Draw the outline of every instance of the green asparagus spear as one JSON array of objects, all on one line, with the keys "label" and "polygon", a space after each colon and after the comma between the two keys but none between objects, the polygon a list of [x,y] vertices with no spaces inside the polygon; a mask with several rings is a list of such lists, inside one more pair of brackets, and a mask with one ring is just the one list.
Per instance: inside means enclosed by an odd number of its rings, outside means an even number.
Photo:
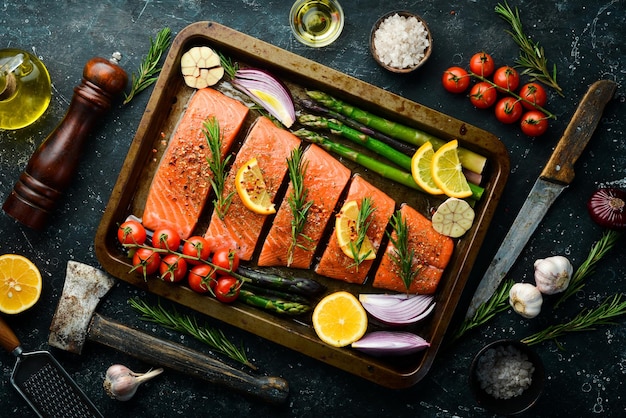
[{"label": "green asparagus spear", "polygon": [[236,273],[245,281],[257,286],[262,287],[280,290],[286,292],[298,294],[309,297],[317,295],[324,290],[324,286],[314,280],[300,277],[283,277],[253,269],[240,265]]},{"label": "green asparagus spear", "polygon": [[241,289],[238,298],[238,300],[243,302],[251,306],[261,308],[276,313],[288,315],[299,315],[307,312],[310,310],[310,306],[305,304],[267,297],[257,295],[245,289]]},{"label": "green asparagus spear", "polygon": [[[351,118],[369,127],[392,137],[415,145],[420,146],[429,141],[431,142],[435,150],[445,144],[446,142],[425,132],[397,123],[391,121],[350,105],[323,92],[319,91],[307,91],[308,96],[321,103],[328,108]],[[485,157],[463,148],[459,148],[459,158],[463,167],[469,170],[481,174],[487,161]]]},{"label": "green asparagus spear", "polygon": [[[305,129],[301,129],[293,132],[296,136],[307,141],[318,145],[328,151],[337,154],[366,168],[390,180],[416,190],[426,193],[414,180],[411,173],[387,164],[359,152],[345,145],[334,142],[323,136],[315,132]],[[473,193],[472,199],[479,200],[482,196],[484,189],[478,186],[470,184]]]}]

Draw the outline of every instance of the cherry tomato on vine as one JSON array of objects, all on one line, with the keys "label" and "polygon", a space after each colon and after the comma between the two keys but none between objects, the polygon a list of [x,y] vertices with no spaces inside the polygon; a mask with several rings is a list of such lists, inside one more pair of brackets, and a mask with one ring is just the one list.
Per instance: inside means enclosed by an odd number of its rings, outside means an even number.
[{"label": "cherry tomato on vine", "polygon": [[145,248],[138,248],[135,252],[133,256],[133,270],[145,276],[155,273],[159,269],[160,261],[160,255],[151,249]]},{"label": "cherry tomato on vine", "polygon": [[448,91],[452,93],[461,93],[465,91],[469,86],[470,82],[470,77],[466,70],[460,67],[449,67],[443,74],[442,79],[443,87]]},{"label": "cherry tomato on vine", "polygon": [[200,236],[193,236],[184,241],[182,252],[184,255],[197,258],[198,259],[187,259],[188,264],[197,265],[201,264],[203,262],[200,260],[208,260],[211,252],[211,248],[209,242],[204,237]]},{"label": "cherry tomato on vine", "polygon": [[231,276],[224,275],[218,278],[214,291],[216,298],[221,302],[226,303],[230,303],[234,301],[238,298],[240,292],[241,284],[237,279]]},{"label": "cherry tomato on vine", "polygon": [[177,231],[172,228],[160,228],[155,230],[152,239],[152,243],[154,248],[170,250],[173,251],[177,251],[180,245],[181,240],[180,235]]},{"label": "cherry tomato on vine", "polygon": [[[239,257],[235,251],[226,248],[222,248],[215,251],[213,255],[212,262],[215,266],[221,268],[216,271],[218,275],[228,275],[230,271],[235,272],[239,265]],[[219,270],[224,269],[229,271]]]},{"label": "cherry tomato on vine", "polygon": [[117,232],[118,241],[122,244],[135,244],[139,245],[143,244],[146,240],[147,233],[145,229],[141,223],[135,220],[127,220],[120,225]]},{"label": "cherry tomato on vine", "polygon": [[191,289],[195,292],[202,294],[209,292],[209,290],[215,288],[216,282],[216,277],[214,268],[206,264],[200,264],[191,268],[188,275],[188,284]]},{"label": "cherry tomato on vine", "polygon": [[[529,102],[533,103],[538,106],[544,107],[547,102],[547,95],[545,89],[538,83],[533,82],[525,84],[521,88],[519,94],[520,97]],[[527,109],[532,110],[536,109],[529,103],[522,101],[522,105]]]},{"label": "cherry tomato on vine", "polygon": [[508,96],[501,99],[496,103],[495,110],[495,114],[497,119],[501,122],[506,124],[510,124],[516,122],[522,116],[523,108],[519,100],[510,96]]},{"label": "cherry tomato on vine", "polygon": [[493,58],[487,53],[483,51],[475,54],[470,58],[469,65],[470,71],[476,74],[480,75],[484,77],[488,77],[492,75],[495,69],[495,64]]},{"label": "cherry tomato on vine", "polygon": [[493,82],[499,87],[503,90],[515,91],[518,88],[520,80],[519,73],[512,67],[508,66],[498,67],[493,76]]},{"label": "cherry tomato on vine", "polygon": [[187,263],[184,258],[174,254],[167,254],[162,258],[159,266],[159,270],[161,279],[167,282],[172,282],[172,283],[181,281],[185,277],[187,273]]},{"label": "cherry tomato on vine", "polygon": [[497,92],[494,86],[487,82],[478,82],[471,88],[469,96],[471,103],[476,107],[481,109],[485,109],[490,107],[496,103],[497,97]]},{"label": "cherry tomato on vine", "polygon": [[537,110],[532,110],[525,113],[522,117],[521,124],[520,124],[522,132],[528,136],[535,137],[543,135],[546,131],[548,127],[548,119],[546,115],[542,112]]}]

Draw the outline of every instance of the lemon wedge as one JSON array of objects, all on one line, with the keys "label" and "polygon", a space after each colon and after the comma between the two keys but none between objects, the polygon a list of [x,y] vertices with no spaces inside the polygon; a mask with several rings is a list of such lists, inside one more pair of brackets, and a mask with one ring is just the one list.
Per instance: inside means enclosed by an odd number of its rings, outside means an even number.
[{"label": "lemon wedge", "polygon": [[240,198],[247,208],[258,214],[267,215],[272,214],[276,212],[275,206],[272,202],[272,199],[267,189],[262,172],[259,166],[256,158],[253,158],[238,169],[235,179],[235,187]]},{"label": "lemon wedge", "polygon": [[452,140],[444,145],[435,152],[432,158],[431,167],[431,174],[435,184],[449,197],[464,198],[471,196],[472,192],[466,179],[462,171],[462,167],[458,155],[458,140]]},{"label": "lemon wedge", "polygon": [[411,161],[411,170],[412,176],[416,183],[426,192],[430,194],[437,195],[443,194],[443,192],[434,181],[432,175],[432,159],[434,155],[434,151],[431,142],[425,142],[414,154]]}]

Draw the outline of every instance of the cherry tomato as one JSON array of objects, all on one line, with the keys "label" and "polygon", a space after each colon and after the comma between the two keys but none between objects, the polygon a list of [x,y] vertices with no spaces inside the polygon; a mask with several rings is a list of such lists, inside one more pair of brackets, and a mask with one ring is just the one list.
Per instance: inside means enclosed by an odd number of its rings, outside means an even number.
[{"label": "cherry tomato", "polygon": [[231,272],[236,271],[239,265],[239,257],[235,251],[228,249],[224,248],[215,251],[214,255],[213,253],[212,263],[216,266],[220,268],[216,271],[218,275],[227,275]]},{"label": "cherry tomato", "polygon": [[144,243],[146,239],[146,231],[142,224],[135,220],[127,220],[120,225],[117,232],[118,241],[122,244],[135,244],[140,245]]},{"label": "cherry tomato", "polygon": [[519,74],[513,67],[508,66],[504,66],[497,69],[494,74],[493,78],[493,82],[499,87],[503,90],[515,91],[518,88],[520,79]]},{"label": "cherry tomato", "polygon": [[493,59],[488,53],[484,52],[480,52],[473,55],[470,60],[469,65],[470,71],[476,74],[480,75],[484,77],[489,77],[494,72],[495,68],[495,64]]},{"label": "cherry tomato", "polygon": [[542,112],[537,110],[532,110],[527,112],[522,116],[521,125],[521,129],[523,133],[529,136],[534,137],[540,136],[545,133],[548,127],[548,119],[546,115]]},{"label": "cherry tomato", "polygon": [[500,99],[496,104],[495,109],[495,114],[497,119],[501,122],[506,124],[510,124],[516,122],[522,116],[523,108],[519,100],[509,96]]},{"label": "cherry tomato", "polygon": [[241,284],[235,277],[225,275],[218,278],[217,283],[214,290],[216,298],[221,302],[226,303],[230,303],[236,300],[240,292]]},{"label": "cherry tomato", "polygon": [[187,263],[184,258],[174,254],[168,254],[163,257],[160,263],[159,270],[161,279],[167,282],[178,282],[182,280],[186,275],[187,271]]},{"label": "cherry tomato", "polygon": [[470,77],[466,70],[460,67],[450,67],[443,73],[442,80],[443,87],[448,91],[452,93],[461,93],[465,91],[469,86],[470,82]]},{"label": "cherry tomato", "polygon": [[209,243],[204,237],[200,236],[193,236],[186,240],[185,241],[182,250],[183,254],[188,256],[198,258],[196,259],[187,259],[188,264],[197,265],[202,264],[202,260],[208,260],[209,256],[211,252],[211,248]]},{"label": "cherry tomato", "polygon": [[133,254],[133,270],[145,276],[150,275],[154,273],[159,269],[160,263],[160,255],[151,249],[145,248],[140,248]]},{"label": "cherry tomato", "polygon": [[152,240],[153,247],[160,249],[164,249],[173,251],[177,251],[180,245],[181,240],[180,235],[177,231],[171,228],[160,228],[155,230],[153,235]]},{"label": "cherry tomato", "polygon": [[191,268],[188,275],[188,284],[191,289],[195,292],[203,294],[209,292],[209,290],[215,288],[216,282],[215,276],[216,277],[214,268],[208,265],[204,264],[200,264]]},{"label": "cherry tomato", "polygon": [[470,91],[469,97],[472,104],[476,107],[481,109],[485,109],[490,107],[496,103],[497,97],[497,93],[496,88],[487,82],[479,82],[474,85]]},{"label": "cherry tomato", "polygon": [[[521,88],[519,94],[520,97],[529,102],[533,103],[538,106],[543,107],[547,102],[547,95],[545,89],[538,83],[533,82],[525,84]],[[522,101],[522,105],[527,109],[531,110],[535,110],[535,107],[529,103]]]}]

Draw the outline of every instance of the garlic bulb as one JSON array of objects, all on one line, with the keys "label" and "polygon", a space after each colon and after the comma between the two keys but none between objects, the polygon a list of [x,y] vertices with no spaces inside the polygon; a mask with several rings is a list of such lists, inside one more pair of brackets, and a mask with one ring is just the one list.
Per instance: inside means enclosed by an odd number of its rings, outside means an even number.
[{"label": "garlic bulb", "polygon": [[550,295],[562,292],[568,287],[573,271],[572,265],[566,257],[560,256],[555,256],[536,260],[534,264],[535,272],[534,274],[536,285],[540,292]]},{"label": "garlic bulb", "polygon": [[534,318],[540,313],[543,300],[541,292],[533,285],[529,283],[516,283],[511,288],[509,294],[509,302],[511,306],[517,313],[526,318]]},{"label": "garlic bulb", "polygon": [[153,370],[146,373],[136,373],[125,366],[116,363],[108,368],[103,385],[106,393],[112,398],[121,401],[126,401],[132,398],[136,392],[140,384],[160,374],[164,370],[161,368]]}]

